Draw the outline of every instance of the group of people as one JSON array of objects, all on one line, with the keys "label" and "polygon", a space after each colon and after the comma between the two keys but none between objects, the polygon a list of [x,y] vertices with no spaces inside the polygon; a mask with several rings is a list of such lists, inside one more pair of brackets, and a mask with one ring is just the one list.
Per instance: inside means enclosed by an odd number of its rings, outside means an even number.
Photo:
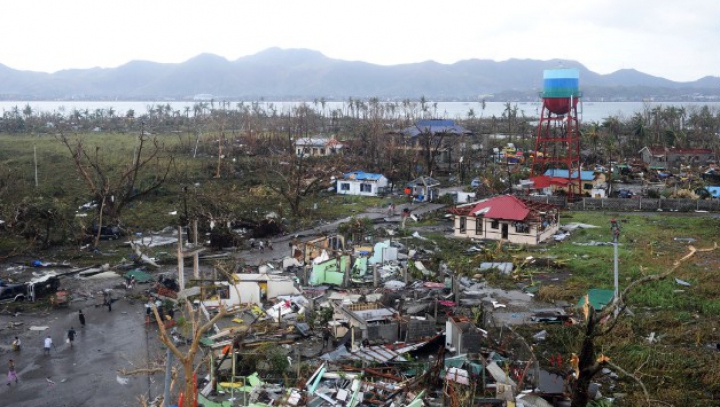
[{"label": "group of people", "polygon": [[[7,385],[10,386],[12,382],[19,383],[19,379],[17,374],[14,359],[9,359],[8,364]],[[43,342],[44,355],[50,355],[52,349],[56,349],[51,335],[47,335]],[[66,341],[72,348],[77,334],[73,326],[67,331]],[[16,335],[12,344],[13,351],[18,352],[22,349],[22,343],[19,337]],[[78,317],[81,327],[85,327],[86,322],[85,315],[82,310],[78,310]]]},{"label": "group of people", "polygon": [[252,238],[250,242],[251,249],[259,248],[259,250],[263,251],[267,248],[269,250],[273,250],[273,244],[271,240],[265,240],[267,241],[260,240],[256,241]]}]

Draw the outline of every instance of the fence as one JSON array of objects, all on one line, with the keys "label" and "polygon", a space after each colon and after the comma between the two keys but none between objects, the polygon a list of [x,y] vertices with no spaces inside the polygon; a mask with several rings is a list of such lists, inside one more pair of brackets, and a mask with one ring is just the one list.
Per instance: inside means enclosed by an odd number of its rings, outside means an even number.
[{"label": "fence", "polygon": [[532,196],[523,198],[545,203],[553,204],[568,210],[575,211],[616,211],[625,212],[640,211],[644,212],[659,211],[682,212],[706,211],[709,212],[720,212],[720,199],[697,200],[685,199],[661,199],[639,198],[583,198],[574,202],[568,202],[567,197],[547,196]]}]

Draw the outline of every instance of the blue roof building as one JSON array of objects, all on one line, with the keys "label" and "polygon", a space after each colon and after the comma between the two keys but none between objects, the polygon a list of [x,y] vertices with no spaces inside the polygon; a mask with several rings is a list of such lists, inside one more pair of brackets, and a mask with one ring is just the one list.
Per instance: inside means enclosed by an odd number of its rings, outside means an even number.
[{"label": "blue roof building", "polygon": [[337,194],[348,195],[371,196],[380,196],[387,192],[389,181],[383,174],[369,173],[361,171],[353,171],[343,174],[343,179],[337,181],[336,190]]},{"label": "blue roof building", "polygon": [[434,135],[439,134],[468,135],[473,133],[461,126],[455,124],[453,120],[435,119],[431,119],[429,120],[420,120],[412,126],[408,127],[403,130],[403,133],[411,137],[415,137],[421,134],[430,134]]}]

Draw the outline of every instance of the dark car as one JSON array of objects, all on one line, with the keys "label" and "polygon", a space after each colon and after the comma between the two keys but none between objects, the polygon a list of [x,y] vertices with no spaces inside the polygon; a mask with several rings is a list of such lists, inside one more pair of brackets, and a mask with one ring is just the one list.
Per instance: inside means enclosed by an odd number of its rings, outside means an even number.
[{"label": "dark car", "polygon": [[23,301],[25,300],[27,293],[27,288],[26,284],[22,283],[12,283],[0,282],[0,303],[5,303]]},{"label": "dark car", "polygon": [[[125,234],[120,227],[116,226],[112,226],[108,225],[109,226],[102,226],[100,229],[100,240],[115,240],[119,238]],[[93,236],[97,236],[98,231],[98,227],[94,224],[93,226],[88,229],[88,233]]]}]

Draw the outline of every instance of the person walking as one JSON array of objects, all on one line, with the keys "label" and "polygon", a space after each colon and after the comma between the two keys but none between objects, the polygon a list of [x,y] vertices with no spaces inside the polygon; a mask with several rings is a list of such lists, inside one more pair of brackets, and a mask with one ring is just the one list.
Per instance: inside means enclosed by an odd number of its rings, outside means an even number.
[{"label": "person walking", "polygon": [[86,323],[85,316],[81,308],[78,313],[79,322],[80,322],[82,328],[84,328]]},{"label": "person walking", "polygon": [[67,334],[67,340],[70,345],[70,347],[73,347],[73,343],[76,335],[76,332],[73,327],[71,327]]},{"label": "person walking", "polygon": [[12,343],[12,344],[13,351],[17,351],[16,352],[21,350],[21,342],[18,336],[15,336],[14,340]]},{"label": "person walking", "polygon": [[108,290],[103,290],[103,294],[104,304],[102,305],[106,305],[108,307],[108,311],[111,312],[112,310],[112,298]]},{"label": "person walking", "polygon": [[7,385],[10,386],[12,381],[13,379],[17,385],[18,381],[19,383],[18,377],[16,371],[15,364],[13,359],[9,359],[8,364]]},{"label": "person walking", "polygon": [[50,355],[50,351],[53,344],[52,338],[49,335],[45,338],[44,343],[44,354],[49,355]]}]

